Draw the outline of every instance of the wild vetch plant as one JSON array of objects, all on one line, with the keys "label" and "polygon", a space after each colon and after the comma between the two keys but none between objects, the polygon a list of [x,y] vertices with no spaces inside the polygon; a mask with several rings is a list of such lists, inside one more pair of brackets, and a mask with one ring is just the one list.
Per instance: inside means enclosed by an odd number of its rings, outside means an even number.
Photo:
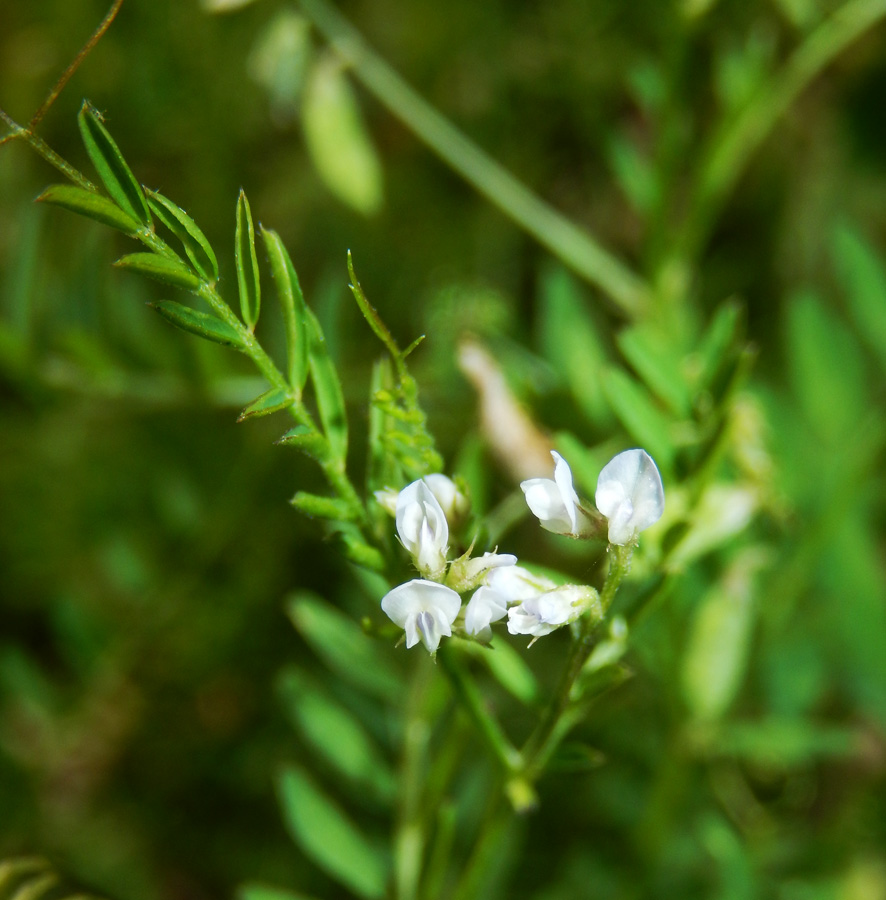
[{"label": "wild vetch plant", "polygon": [[[832,388],[842,364],[828,355],[836,328],[815,298],[792,305],[799,405],[837,461],[812,507],[813,535],[779,543],[778,530],[795,526],[778,491],[766,435],[767,400],[748,389],[754,351],[745,339],[742,307],[733,300],[703,311],[691,282],[714,218],[749,154],[804,82],[880,13],[862,0],[822,24],[786,67],[780,90],[750,92],[746,107],[730,106],[685,196],[671,188],[669,162],[656,188],[621,144],[613,152],[631,198],[659,230],[650,240],[650,271],[641,276],[525,190],[409,91],[325,0],[302,0],[297,21],[289,11],[273,24],[300,48],[313,28],[329,44],[310,62],[300,103],[307,144],[321,177],[358,213],[372,212],[381,195],[347,79],[355,77],[456,172],[604,296],[618,322],[599,327],[561,269],[542,278],[538,335],[546,377],[562,386],[571,406],[550,438],[515,398],[503,363],[475,335],[460,344],[460,365],[478,393],[483,449],[443,458],[422,405],[412,357],[422,338],[402,347],[364,292],[349,253],[346,262],[353,299],[384,353],[365,374],[369,396],[353,402],[354,359],[341,366],[302,287],[289,251],[242,190],[232,210],[234,280],[220,279],[219,250],[179,202],[136,178],[100,112],[85,101],[76,121],[96,182],[60,157],[34,134],[43,111],[25,128],[4,115],[9,139],[27,143],[71,182],[47,187],[37,199],[113,228],[141,246],[116,261],[118,269],[183,293],[175,300],[152,294],[151,307],[170,325],[248,359],[262,383],[238,416],[241,423],[277,415],[280,447],[296,449],[319,468],[323,485],[301,484],[290,501],[349,562],[343,581],[322,598],[294,584],[285,612],[316,659],[295,661],[279,675],[280,700],[300,738],[299,761],[283,764],[275,780],[285,827],[304,857],[336,884],[310,888],[319,895],[419,899],[487,897],[524,869],[520,840],[543,855],[587,840],[559,821],[559,803],[599,816],[593,849],[601,859],[614,853],[611,896],[641,896],[630,875],[639,860],[651,870],[649,896],[667,896],[672,884],[695,884],[712,858],[735,896],[754,896],[747,846],[764,846],[784,810],[764,797],[779,776],[809,775],[812,761],[850,753],[848,732],[813,720],[829,708],[789,611],[808,586],[807,568],[850,503],[847,456],[875,460],[885,432],[876,419],[847,451],[848,411],[865,382],[860,376],[831,404],[807,387],[817,379]],[[0,868],[0,897],[7,884],[42,899],[52,876],[33,859]],[[765,671],[753,674],[773,699],[738,701],[751,666],[751,646],[761,636],[770,641]],[[599,870],[546,872],[545,897],[569,898]],[[872,628],[862,638],[867,669],[853,683],[865,698],[880,663]],[[842,231],[839,244],[867,276],[877,269],[850,232]],[[860,512],[841,543],[840,563],[863,547]],[[275,900],[296,895],[257,882],[242,889],[245,900]],[[862,318],[877,336],[880,307],[865,294]],[[634,691],[622,707],[602,708],[634,676]],[[539,820],[562,831],[525,838]],[[340,146],[348,129],[361,135],[348,154]],[[794,670],[813,672],[792,695]],[[794,783],[778,803],[805,796]],[[283,336],[270,333],[275,305]]]}]

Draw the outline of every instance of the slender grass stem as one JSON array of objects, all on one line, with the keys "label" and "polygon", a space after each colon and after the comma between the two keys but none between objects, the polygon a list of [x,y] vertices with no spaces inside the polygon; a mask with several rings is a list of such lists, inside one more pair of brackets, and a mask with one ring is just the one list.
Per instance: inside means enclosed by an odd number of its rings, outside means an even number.
[{"label": "slender grass stem", "polygon": [[642,317],[648,305],[650,292],[647,283],[590,235],[574,224],[529,190],[432,107],[368,46],[359,33],[326,0],[300,0],[302,10],[344,60],[351,65],[356,76],[377,99],[435,153],[478,191],[574,271],[601,290],[624,315],[633,318]]}]

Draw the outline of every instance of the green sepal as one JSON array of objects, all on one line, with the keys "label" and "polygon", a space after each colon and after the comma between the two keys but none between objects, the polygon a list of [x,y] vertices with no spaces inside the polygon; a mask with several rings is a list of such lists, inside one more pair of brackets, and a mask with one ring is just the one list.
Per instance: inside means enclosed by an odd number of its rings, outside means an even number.
[{"label": "green sepal", "polygon": [[139,222],[121,209],[111,200],[100,194],[72,185],[59,184],[48,187],[41,195],[36,198],[37,202],[44,202],[61,207],[94,220],[130,235],[134,234],[141,227]]},{"label": "green sepal", "polygon": [[193,220],[179,207],[170,200],[158,192],[147,190],[147,201],[150,208],[165,227],[181,241],[187,255],[194,267],[207,281],[216,282],[219,276],[217,258],[211,246],[203,233]]},{"label": "green sepal", "polygon": [[295,402],[295,398],[287,391],[278,388],[274,388],[262,394],[243,409],[236,421],[241,422],[249,418],[265,416],[287,408]]},{"label": "green sepal", "polygon": [[375,548],[361,540],[357,534],[342,533],[342,538],[347,558],[358,565],[376,572],[384,572],[386,568],[386,561],[382,553]]},{"label": "green sepal", "polygon": [[150,211],[140,185],[127,165],[119,149],[102,122],[98,112],[85,100],[78,116],[78,123],[83,141],[89,156],[109,194],[124,211],[147,227],[152,223]]},{"label": "green sepal", "polygon": [[309,365],[321,421],[334,458],[344,462],[347,453],[348,435],[345,407],[341,386],[319,322],[311,310],[306,307],[305,314],[310,343],[310,352]]},{"label": "green sepal", "polygon": [[260,284],[257,255],[255,248],[255,232],[250,208],[245,192],[241,189],[238,199],[236,213],[235,244],[235,257],[242,319],[251,330],[256,326],[260,312]]},{"label": "green sepal", "polygon": [[343,500],[313,494],[299,490],[289,502],[298,510],[311,517],[324,518],[339,521],[352,521],[356,518],[352,506]]},{"label": "green sepal", "polygon": [[142,252],[125,255],[113,264],[117,267],[131,270],[161,282],[192,291],[198,290],[202,283],[200,277],[182,263],[174,259],[149,252]]},{"label": "green sepal", "polygon": [[300,399],[308,373],[309,350],[305,322],[305,303],[298,277],[289,255],[279,236],[275,231],[262,228],[262,236],[264,240],[283,316],[287,346],[289,382]]},{"label": "green sepal", "polygon": [[231,326],[210,314],[192,309],[174,301],[162,301],[155,304],[149,304],[165,319],[180,328],[191,333],[216,343],[242,350],[244,346],[239,333]]},{"label": "green sepal", "polygon": [[327,440],[319,433],[305,425],[299,425],[289,430],[275,443],[279,445],[293,446],[315,459],[320,460],[325,459],[329,453],[329,446]]}]

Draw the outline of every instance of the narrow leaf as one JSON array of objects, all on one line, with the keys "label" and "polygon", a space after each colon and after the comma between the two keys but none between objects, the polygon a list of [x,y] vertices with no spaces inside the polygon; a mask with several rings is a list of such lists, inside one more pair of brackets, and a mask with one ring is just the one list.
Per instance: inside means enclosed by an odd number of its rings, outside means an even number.
[{"label": "narrow leaf", "polygon": [[194,310],[188,307],[173,301],[162,301],[155,304],[150,304],[163,318],[180,328],[191,333],[217,343],[243,350],[243,344],[239,334],[234,328],[214,316],[201,311]]},{"label": "narrow leaf", "polygon": [[383,801],[390,801],[395,793],[396,783],[390,768],[378,748],[357,719],[337,701],[321,690],[308,678],[292,666],[281,675],[278,688],[290,720],[306,743],[335,770],[337,774]]},{"label": "narrow leaf", "polygon": [[357,565],[375,572],[382,573],[386,570],[387,566],[386,560],[382,553],[375,548],[365,543],[359,535],[344,531],[340,535],[343,541],[346,557]]},{"label": "narrow leaf", "polygon": [[646,449],[656,460],[660,467],[670,468],[674,457],[674,447],[669,439],[670,423],[667,417],[661,412],[642,387],[633,379],[620,370],[612,368],[603,372],[603,382],[606,395],[611,407],[628,432],[638,444]]},{"label": "narrow leaf", "polygon": [[590,421],[599,426],[610,424],[612,417],[603,389],[601,373],[608,360],[608,354],[601,336],[572,276],[561,267],[548,269],[542,280],[541,291],[544,302],[541,307],[540,334],[543,353],[561,376],[578,405]]},{"label": "narrow leaf", "polygon": [[250,329],[254,329],[259,317],[260,307],[260,285],[258,263],[255,246],[255,232],[250,208],[245,192],[241,189],[238,199],[236,213],[235,246],[235,257],[242,319]]},{"label": "narrow leaf", "polygon": [[166,228],[180,240],[188,257],[198,272],[208,281],[215,282],[219,276],[217,260],[214,251],[203,233],[186,212],[160,193],[147,190],[147,201],[150,208]]},{"label": "narrow leaf", "polygon": [[834,259],[838,276],[849,302],[849,307],[860,335],[878,355],[881,366],[886,370],[886,269],[882,260],[878,258],[871,246],[856,229],[842,224],[835,231],[832,242]]},{"label": "narrow leaf", "polygon": [[343,463],[347,455],[348,436],[345,406],[341,387],[335,367],[329,355],[328,348],[319,322],[311,310],[306,308],[305,312],[310,348],[310,371],[321,421],[333,456]]},{"label": "narrow leaf", "polygon": [[317,171],[329,189],[342,201],[366,216],[378,211],[382,201],[382,171],[380,162],[361,117],[356,98],[338,57],[330,52],[312,66],[305,88],[302,107],[302,120],[307,147]]},{"label": "narrow leaf", "polygon": [[679,354],[675,352],[669,338],[663,332],[655,330],[647,324],[624,329],[618,336],[617,343],[623,355],[634,370],[643,380],[650,391],[666,404],[676,415],[687,415],[690,407],[690,400]]},{"label": "narrow leaf", "polygon": [[305,425],[298,425],[288,431],[275,443],[279,445],[293,446],[315,459],[320,460],[325,459],[329,453],[328,441],[319,433]]},{"label": "narrow leaf", "polygon": [[539,686],[532,671],[523,658],[513,647],[502,639],[497,639],[492,647],[487,647],[471,642],[464,642],[459,645],[464,652],[476,657],[485,664],[489,671],[504,689],[521,702],[531,706],[537,701],[540,694]]},{"label": "narrow leaf", "polygon": [[249,882],[240,886],[236,893],[237,900],[316,900],[300,892],[294,892],[290,890],[260,883]]},{"label": "narrow leaf", "polygon": [[332,671],[343,680],[378,698],[395,703],[402,697],[404,685],[389,659],[352,619],[317,596],[306,592],[298,592],[290,597],[287,604],[287,614],[298,632]]},{"label": "narrow leaf", "polygon": [[725,365],[733,360],[744,335],[744,316],[742,307],[734,301],[725,303],[719,307],[699,344],[693,360],[695,381],[699,390],[710,390],[715,378]]},{"label": "narrow leaf", "polygon": [[265,416],[287,408],[293,404],[294,398],[289,392],[278,388],[274,388],[262,394],[241,411],[237,421],[241,422],[249,418]]},{"label": "narrow leaf", "polygon": [[387,877],[387,867],[384,859],[366,840],[353,823],[335,803],[319,790],[301,769],[291,765],[284,770],[278,782],[278,790],[285,823],[293,839],[306,855],[331,877],[360,897],[372,899],[384,896]]},{"label": "narrow leaf", "polygon": [[278,234],[271,230],[262,228],[262,233],[283,315],[287,348],[289,382],[299,399],[308,375],[309,350],[306,329],[305,303],[298,277],[289,255]]},{"label": "narrow leaf", "polygon": [[310,517],[326,518],[335,521],[352,521],[356,517],[351,505],[339,499],[322,496],[299,490],[290,501],[293,506]]},{"label": "narrow leaf", "polygon": [[715,720],[724,714],[738,692],[747,665],[754,617],[753,596],[753,575],[760,565],[761,556],[758,548],[749,548],[739,555],[722,579],[704,598],[696,613],[683,661],[682,681],[684,696],[691,711],[698,719]]},{"label": "narrow leaf", "polygon": [[84,102],[78,116],[78,123],[83,141],[89,156],[109,194],[125,212],[148,227],[152,220],[145,197],[138,182],[127,165],[119,149],[102,122],[97,112],[88,102]]},{"label": "narrow leaf", "polygon": [[111,200],[102,195],[76,186],[59,184],[50,186],[37,198],[37,202],[46,202],[69,210],[131,235],[140,229],[140,223],[121,209]]},{"label": "narrow leaf", "polygon": [[192,291],[199,289],[202,283],[200,277],[182,263],[174,259],[147,252],[126,255],[115,262],[114,266],[134,271],[161,282]]}]

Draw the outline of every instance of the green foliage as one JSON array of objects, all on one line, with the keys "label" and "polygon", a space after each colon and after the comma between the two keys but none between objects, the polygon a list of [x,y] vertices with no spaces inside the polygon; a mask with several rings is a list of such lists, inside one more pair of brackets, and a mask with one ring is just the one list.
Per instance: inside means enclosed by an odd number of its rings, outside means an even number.
[{"label": "green foliage", "polygon": [[[404,81],[325,0],[301,0],[298,11],[256,7],[212,22],[193,4],[148,4],[117,24],[75,78],[108,109],[115,137],[89,103],[65,124],[66,91],[51,115],[0,134],[0,491],[4,629],[0,647],[0,852],[43,851],[102,894],[144,900],[191,892],[267,900],[337,897],[723,897],[880,897],[886,888],[882,747],[886,713],[886,571],[883,564],[886,337],[879,76],[869,54],[830,65],[885,15],[882,2],[736,4],[545,5],[543,13],[487,4],[407,5],[383,39],[370,11],[351,11],[406,77]],[[375,493],[442,470],[471,485],[474,513],[450,532],[451,551],[512,551],[559,582],[606,583],[606,548],[540,533],[527,514],[517,482],[548,471],[551,434],[588,506],[602,465],[625,446],[645,446],[665,473],[666,515],[641,538],[607,621],[599,630],[561,629],[528,650],[498,623],[491,646],[448,638],[436,662],[403,647],[377,601],[394,584],[416,576]],[[44,65],[85,29],[81,5],[50,0],[42,10],[10,9],[4,107],[28,110]],[[0,900],[58,900],[69,895],[41,861],[0,862]],[[453,361],[464,332],[490,350],[479,414]],[[120,238],[28,206],[33,195],[140,242],[110,270]],[[383,316],[368,300],[348,256],[351,293],[369,329],[342,303],[344,247],[351,245]],[[27,143],[71,181],[48,188],[34,158],[4,143]],[[272,222],[256,248],[253,215],[242,191],[231,223],[231,189],[248,182],[256,219]],[[165,299],[136,274],[192,293],[189,305]],[[565,695],[561,689],[577,645],[588,653]],[[276,300],[260,314],[260,278],[271,272]],[[86,152],[104,192],[71,167]],[[374,219],[353,219],[320,188],[317,177],[348,207]],[[827,66],[828,91],[800,96]],[[184,340],[151,312],[202,339]]]}]

